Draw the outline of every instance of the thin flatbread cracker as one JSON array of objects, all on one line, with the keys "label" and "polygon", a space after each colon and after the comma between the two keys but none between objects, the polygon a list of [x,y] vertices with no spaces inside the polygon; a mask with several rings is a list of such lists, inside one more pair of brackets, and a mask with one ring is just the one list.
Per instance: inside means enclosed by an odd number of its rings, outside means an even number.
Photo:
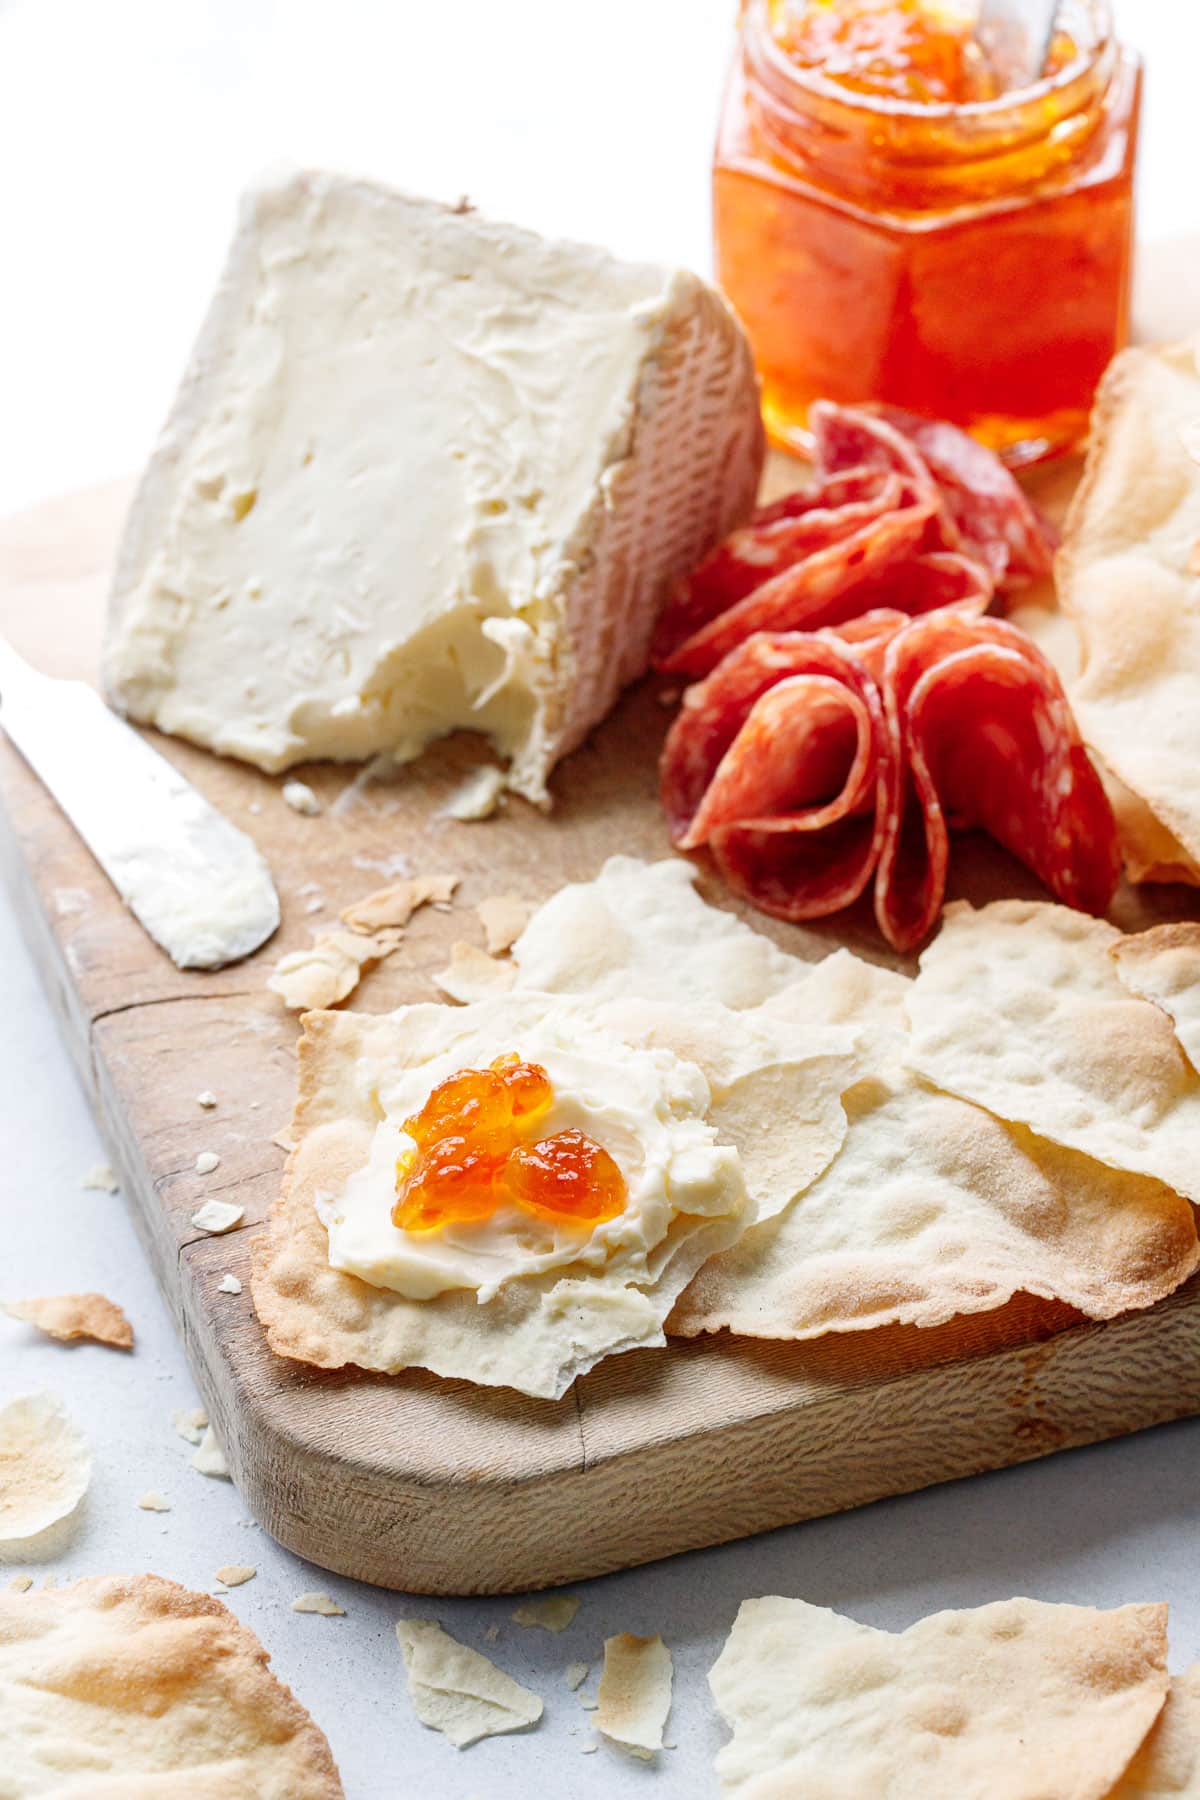
[{"label": "thin flatbread cracker", "polygon": [[29,1323],[52,1338],[64,1342],[87,1340],[121,1349],[131,1349],[134,1341],[133,1329],[120,1306],[97,1293],[38,1297],[25,1301],[4,1303],[2,1310],[11,1317]]},{"label": "thin flatbread cracker", "polygon": [[1200,923],[1186,922],[1159,925],[1143,933],[1118,939],[1109,947],[1119,978],[1130,992],[1159,1006],[1172,1019],[1176,1035],[1194,1069],[1200,1070]]},{"label": "thin flatbread cracker", "polygon": [[1172,1679],[1164,1708],[1150,1732],[1107,1800],[1200,1800],[1200,1663],[1185,1673]]},{"label": "thin flatbread cracker", "polygon": [[290,1010],[301,1011],[328,1008],[346,998],[354,991],[367,965],[392,953],[403,939],[403,931],[387,929],[365,934],[352,930],[339,929],[317,936],[308,948],[284,954],[275,965],[266,985]]},{"label": "thin flatbread cracker", "polygon": [[0,1593],[0,1767],[6,1792],[31,1797],[86,1793],[87,1800],[146,1800],[169,1793],[223,1800],[252,1794],[256,1800],[343,1800],[344,1792],[325,1737],[287,1687],[270,1672],[267,1651],[219,1600],[152,1575],[91,1577],[48,1592]]},{"label": "thin flatbread cracker", "polygon": [[733,915],[707,904],[696,891],[697,869],[679,857],[650,865],[628,856],[610,857],[594,881],[565,886],[538,910],[512,948],[518,988],[565,994],[586,994],[598,1000],[635,998],[676,1003],[702,997],[736,1010],[756,1006],[803,975],[805,966]]},{"label": "thin flatbread cracker", "polygon": [[688,1337],[725,1328],[746,1337],[797,1340],[897,1323],[933,1328],[956,1316],[995,1310],[1020,1291],[1068,1303],[1096,1319],[1150,1306],[1180,1285],[1200,1264],[1200,1249],[1192,1207],[1161,1182],[1112,1170],[936,1089],[898,1067],[891,1075],[861,1082],[843,1098],[850,1122],[844,1147],[828,1169],[779,1216],[751,1227],[739,1241],[704,1265],[667,1319],[668,1334]]},{"label": "thin flatbread cracker", "polygon": [[536,1397],[559,1398],[577,1377],[607,1354],[664,1343],[663,1320],[702,1262],[743,1230],[748,1211],[672,1215],[665,1236],[646,1252],[644,1276],[635,1264],[606,1264],[605,1279],[574,1261],[508,1282],[482,1304],[473,1289],[454,1288],[418,1301],[330,1266],[327,1230],[316,1207],[342,1192],[353,1174],[367,1163],[380,1117],[379,1085],[397,1070],[422,1064],[428,1047],[447,1053],[447,1032],[470,1044],[473,1031],[495,1030],[502,1048],[519,1039],[523,1021],[536,1022],[556,1002],[530,995],[456,1010],[436,1005],[408,1007],[389,1015],[315,1013],[307,1016],[299,1050],[299,1098],[291,1130],[296,1142],[265,1232],[252,1251],[252,1295],[274,1351],[321,1367],[357,1366],[386,1372],[416,1366],[483,1385],[509,1386]]},{"label": "thin flatbread cracker", "polygon": [[1155,1177],[1191,1199],[1200,1199],[1200,1077],[1182,1052],[1170,1019],[1159,1007],[1128,992],[1109,953],[1122,936],[1114,927],[1063,906],[1012,900],[975,910],[961,901],[946,909],[940,934],[924,952],[907,1002],[912,1028],[908,1064],[932,1084],[1113,1168]]},{"label": "thin flatbread cracker", "polygon": [[1108,1612],[1020,1599],[932,1615],[899,1634],[876,1630],[800,1600],[772,1597],[746,1601],[709,1679],[718,1708],[733,1728],[733,1739],[716,1758],[722,1794],[757,1800],[1030,1800],[1105,1800],[1157,1717],[1167,1694],[1166,1606],[1128,1606]]},{"label": "thin flatbread cracker", "polygon": [[1082,670],[1069,695],[1085,741],[1179,843],[1190,863],[1200,862],[1200,599],[1200,468],[1186,448],[1182,434],[1200,412],[1199,345],[1128,349],[1115,359],[1102,382],[1095,405],[1087,466],[1065,525],[1057,572],[1061,603],[1080,629]]},{"label": "thin flatbread cracker", "polygon": [[442,1733],[459,1750],[483,1738],[526,1729],[539,1721],[544,1708],[539,1697],[519,1684],[479,1652],[459,1643],[432,1620],[398,1620],[396,1627],[414,1709],[420,1722]]}]

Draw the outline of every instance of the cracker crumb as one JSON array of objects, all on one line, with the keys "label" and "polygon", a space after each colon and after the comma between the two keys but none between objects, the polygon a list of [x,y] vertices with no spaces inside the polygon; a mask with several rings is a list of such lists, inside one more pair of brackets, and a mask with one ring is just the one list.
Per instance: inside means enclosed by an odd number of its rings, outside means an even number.
[{"label": "cracker crumb", "polygon": [[8,1584],[9,1590],[19,1593],[24,1593],[30,1590],[34,1585],[33,1578],[27,1574],[16,1574]]},{"label": "cracker crumb", "polygon": [[94,1165],[83,1177],[80,1184],[83,1189],[103,1191],[112,1193],[118,1191],[119,1183],[110,1164],[101,1162]]},{"label": "cracker crumb", "polygon": [[209,1423],[207,1412],[201,1407],[189,1409],[181,1409],[173,1411],[170,1416],[172,1425],[178,1435],[193,1445],[199,1444]]},{"label": "cracker crumb", "polygon": [[210,1090],[202,1090],[196,1097],[196,1102],[202,1109],[211,1109],[217,1107],[218,1101],[216,1094]]},{"label": "cracker crumb", "polygon": [[171,1504],[159,1491],[151,1489],[145,1492],[137,1501],[137,1506],[143,1510],[162,1513],[171,1510]]},{"label": "cracker crumb", "polygon": [[201,1151],[196,1157],[194,1166],[196,1174],[205,1175],[212,1173],[220,1164],[220,1157],[213,1151]]},{"label": "cracker crumb", "polygon": [[484,1634],[485,1640],[490,1643],[494,1643],[498,1640],[500,1633],[500,1624],[494,1623],[487,1627]]},{"label": "cracker crumb", "polygon": [[230,1273],[225,1273],[218,1285],[218,1292],[231,1295],[236,1295],[242,1293],[242,1283],[240,1279]]},{"label": "cracker crumb", "polygon": [[215,1571],[215,1578],[227,1587],[235,1587],[246,1583],[256,1575],[257,1571],[255,1566],[231,1564],[222,1566]]},{"label": "cracker crumb", "polygon": [[589,1663],[581,1661],[576,1661],[568,1664],[564,1672],[564,1680],[567,1687],[573,1692],[578,1690],[587,1678],[590,1671]]},{"label": "cracker crumb", "polygon": [[505,777],[503,771],[493,766],[483,766],[470,774],[452,793],[443,810],[445,816],[464,822],[481,821],[493,815],[499,805],[505,786]]},{"label": "cracker crumb", "polygon": [[598,1749],[598,1745],[595,1741],[591,1741],[582,1745],[580,1748],[582,1754],[592,1754],[596,1753]]},{"label": "cracker crumb", "polygon": [[323,811],[321,802],[311,787],[302,781],[292,779],[285,782],[282,788],[282,798],[293,811],[305,816],[317,816]]},{"label": "cracker crumb", "polygon": [[326,1616],[345,1616],[345,1610],[328,1595],[321,1592],[304,1593],[292,1601],[291,1610],[298,1613],[311,1613]]},{"label": "cracker crumb", "polygon": [[202,1204],[192,1216],[190,1222],[193,1227],[212,1235],[221,1234],[228,1231],[241,1222],[244,1216],[244,1208],[228,1202],[209,1200]]},{"label": "cracker crumb", "polygon": [[202,1474],[216,1478],[231,1479],[229,1468],[222,1448],[210,1424],[206,1429],[197,1449],[191,1459],[192,1467]]},{"label": "cracker crumb", "polygon": [[434,985],[453,1000],[466,1001],[488,994],[510,991],[515,984],[516,970],[512,963],[499,961],[474,945],[459,941],[451,946],[451,959],[448,966],[432,976]]},{"label": "cracker crumb", "polygon": [[316,896],[307,901],[304,908],[306,915],[314,915],[324,909],[325,903],[324,899],[320,896]]},{"label": "cracker crumb", "polygon": [[578,1611],[580,1603],[578,1596],[554,1594],[536,1598],[519,1606],[511,1615],[512,1621],[522,1627],[543,1629],[558,1634],[571,1624]]},{"label": "cracker crumb", "polygon": [[407,925],[414,913],[423,906],[448,907],[459,884],[459,876],[449,874],[407,878],[373,892],[343,910],[339,917],[354,932],[369,933],[389,928],[400,929]]},{"label": "cracker crumb", "polygon": [[499,955],[511,948],[524,930],[532,915],[533,907],[516,895],[504,894],[490,897],[480,902],[476,910],[484,928],[487,952],[491,955]]}]

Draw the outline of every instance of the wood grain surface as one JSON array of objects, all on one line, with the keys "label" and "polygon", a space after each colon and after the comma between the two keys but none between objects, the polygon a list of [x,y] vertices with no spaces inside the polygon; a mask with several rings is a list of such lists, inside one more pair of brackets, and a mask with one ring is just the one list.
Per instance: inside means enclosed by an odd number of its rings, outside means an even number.
[{"label": "wood grain surface", "polygon": [[[284,1159],[272,1138],[291,1112],[297,1023],[264,988],[268,968],[345,905],[384,884],[399,855],[417,872],[452,871],[463,878],[453,911],[417,914],[400,951],[368,973],[351,1004],[372,1011],[438,996],[430,980],[456,938],[483,944],[475,904],[502,891],[541,901],[566,881],[590,878],[614,850],[655,858],[670,853],[655,800],[655,761],[668,715],[651,683],[635,691],[556,776],[552,816],[510,798],[496,819],[467,826],[440,816],[447,796],[485,752],[467,735],[445,742],[387,782],[363,783],[356,770],[325,765],[299,770],[325,804],[321,817],[300,817],[282,801],[281,780],[148,734],[201,790],[260,843],[280,889],[284,919],[275,939],[245,963],[213,973],[179,972],[140,930],[48,795],[6,742],[0,742],[1,856],[23,924],[239,1487],[254,1516],[285,1545],[328,1569],[386,1586],[431,1593],[505,1592],[574,1580],[1200,1412],[1200,1281],[1147,1313],[1089,1325],[1067,1308],[1020,1297],[1002,1310],[929,1331],[900,1327],[788,1346],[715,1338],[611,1358],[554,1403],[414,1373],[398,1377],[313,1371],[269,1352],[249,1301],[248,1251],[277,1187]],[[117,485],[41,506],[0,527],[0,629],[47,672],[94,680],[107,574],[130,488]],[[953,892],[976,900],[1041,891],[1022,868],[981,838],[955,856]],[[814,931],[755,921],[790,952],[814,959],[838,943],[886,961],[866,910]],[[1122,890],[1114,917],[1128,928],[1198,912],[1195,892]],[[219,1195],[245,1206],[245,1224],[223,1237],[204,1237],[188,1223],[199,1202]],[[1191,245],[1164,252],[1142,290],[1141,319],[1153,321],[1155,287],[1176,306],[1171,270],[1196,266]],[[1057,510],[1074,475],[1065,467],[1040,478],[1040,496]],[[196,1154],[211,1149],[222,1159],[214,1175],[195,1174]],[[242,1278],[240,1295],[217,1291],[225,1272]],[[705,878],[702,891],[718,905],[733,903]],[[219,1096],[213,1111],[196,1104],[205,1088]]]}]

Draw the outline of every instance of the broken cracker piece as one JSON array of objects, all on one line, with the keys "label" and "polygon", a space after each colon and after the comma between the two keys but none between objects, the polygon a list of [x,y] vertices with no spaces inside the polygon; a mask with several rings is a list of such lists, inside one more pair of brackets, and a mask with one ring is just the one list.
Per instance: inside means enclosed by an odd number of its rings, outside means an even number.
[{"label": "broken cracker piece", "polygon": [[0,1543],[33,1538],[75,1511],[89,1484],[92,1462],[89,1446],[57,1397],[49,1392],[37,1392],[12,1399],[0,1409]]},{"label": "broken cracker piece", "polygon": [[254,1800],[345,1800],[326,1739],[290,1692],[269,1670],[267,1652],[215,1596],[194,1593],[154,1575],[92,1577],[52,1591],[22,1596],[0,1595],[0,1762],[9,1792],[33,1796],[77,1791],[114,1796],[254,1796]]},{"label": "broken cracker piece", "polygon": [[563,1678],[568,1689],[574,1692],[579,1689],[587,1678],[590,1671],[590,1665],[586,1662],[576,1661],[568,1664],[564,1672]]},{"label": "broken cracker piece", "polygon": [[413,913],[426,904],[443,904],[449,902],[459,884],[458,876],[444,874],[405,879],[375,891],[343,910],[340,917],[354,932],[369,933],[388,927],[399,928],[406,926]]},{"label": "broken cracker piece", "polygon": [[192,1467],[204,1475],[216,1478],[231,1479],[229,1468],[221,1446],[210,1424],[205,1430],[198,1447],[190,1460]]},{"label": "broken cracker piece", "polygon": [[433,1621],[415,1619],[397,1621],[396,1633],[404,1658],[410,1696],[419,1721],[443,1734],[459,1750],[484,1737],[517,1731],[537,1723],[544,1708],[539,1697],[516,1682],[482,1654],[459,1643]]},{"label": "broken cracker piece", "polygon": [[345,1616],[345,1609],[324,1592],[309,1592],[296,1597],[291,1604],[291,1610],[298,1613],[315,1614],[323,1616]]},{"label": "broken cracker piece", "polygon": [[217,1107],[218,1101],[216,1094],[209,1090],[204,1090],[197,1094],[196,1103],[203,1109],[211,1109]]},{"label": "broken cracker piece", "polygon": [[476,946],[458,940],[451,947],[449,966],[432,976],[433,984],[452,1000],[466,1002],[509,991],[516,982],[516,971],[512,964],[495,959]]},{"label": "broken cracker piece", "polygon": [[207,1412],[202,1408],[174,1410],[171,1414],[171,1422],[178,1435],[193,1445],[199,1444],[209,1423]]},{"label": "broken cracker piece", "polygon": [[213,1151],[201,1151],[195,1158],[194,1169],[197,1174],[206,1175],[215,1171],[220,1165],[220,1156]]},{"label": "broken cracker piece", "polygon": [[244,1207],[213,1199],[203,1203],[191,1217],[190,1222],[193,1227],[212,1235],[221,1234],[228,1231],[241,1222],[244,1216]]},{"label": "broken cracker piece", "polygon": [[492,956],[500,955],[509,949],[521,935],[535,910],[531,904],[511,894],[490,896],[480,902],[476,910],[484,928],[487,953]]},{"label": "broken cracker piece", "polygon": [[93,1166],[82,1179],[80,1184],[83,1189],[110,1192],[118,1191],[119,1183],[110,1164],[102,1162]]},{"label": "broken cracker piece", "polygon": [[241,1280],[230,1273],[225,1273],[218,1285],[217,1291],[225,1294],[236,1295],[242,1293],[242,1285]]},{"label": "broken cracker piece", "polygon": [[927,1617],[900,1634],[877,1630],[799,1600],[771,1597],[745,1601],[709,1680],[718,1707],[733,1729],[733,1739],[716,1757],[723,1795],[812,1793],[888,1795],[890,1800],[962,1800],[965,1795],[987,1795],[989,1800],[1020,1800],[1053,1792],[1056,1800],[1104,1800],[1160,1713],[1166,1694],[1166,1606],[1127,1606],[1111,1612],[1018,1599]]},{"label": "broken cracker piece", "polygon": [[537,1597],[520,1605],[511,1615],[512,1621],[520,1626],[530,1628],[541,1628],[554,1633],[560,1632],[570,1625],[578,1612],[580,1601],[577,1596],[564,1594],[553,1594]]},{"label": "broken cracker piece", "polygon": [[663,1747],[663,1727],[670,1711],[673,1668],[671,1655],[660,1636],[642,1637],[624,1633],[606,1639],[597,1699],[596,1728],[634,1755],[647,1760]]},{"label": "broken cracker piece", "polygon": [[1200,1070],[1200,996],[1196,984],[1200,977],[1200,926],[1193,921],[1159,925],[1140,934],[1118,938],[1108,947],[1121,981],[1130,992],[1155,1004],[1171,1018],[1177,1038],[1194,1069]]},{"label": "broken cracker piece", "polygon": [[231,1564],[222,1566],[215,1571],[216,1579],[228,1587],[240,1586],[256,1576],[257,1572],[255,1566]]},{"label": "broken cracker piece", "polygon": [[150,1489],[140,1496],[136,1503],[138,1507],[143,1510],[157,1512],[166,1512],[171,1510],[171,1504],[158,1490]]},{"label": "broken cracker piece", "polygon": [[1106,1800],[1200,1800],[1200,1663],[1172,1680],[1163,1710],[1121,1778]]},{"label": "broken cracker piece", "polygon": [[505,788],[505,776],[499,768],[484,765],[469,774],[452,793],[443,810],[445,816],[464,822],[480,821],[494,815]]},{"label": "broken cracker piece", "polygon": [[284,783],[281,790],[281,795],[284,801],[291,809],[299,814],[312,817],[320,814],[323,810],[321,802],[312,788],[306,783],[297,779],[291,779]]},{"label": "broken cracker piece", "polygon": [[5,1303],[1,1309],[11,1317],[31,1324],[51,1337],[64,1342],[84,1339],[122,1349],[132,1349],[134,1338],[132,1327],[122,1309],[104,1296],[96,1293],[41,1297],[19,1302]]},{"label": "broken cracker piece", "polygon": [[33,1577],[27,1574],[16,1574],[8,1584],[9,1591],[17,1593],[26,1593],[34,1586]]},{"label": "broken cracker piece", "polygon": [[335,930],[316,937],[308,949],[288,953],[278,960],[266,984],[291,1011],[325,1010],[346,998],[357,986],[366,965],[390,955],[402,940],[402,932],[387,929],[366,936],[352,931]]}]

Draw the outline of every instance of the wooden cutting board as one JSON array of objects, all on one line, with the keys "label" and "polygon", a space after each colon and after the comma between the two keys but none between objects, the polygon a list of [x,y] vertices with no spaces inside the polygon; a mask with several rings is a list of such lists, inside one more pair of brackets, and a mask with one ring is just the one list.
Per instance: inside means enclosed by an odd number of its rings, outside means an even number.
[{"label": "wooden cutting board", "polygon": [[[670,853],[655,798],[655,763],[667,716],[650,686],[635,690],[555,778],[556,808],[549,818],[512,799],[493,820],[466,826],[438,816],[451,790],[484,756],[467,736],[443,743],[387,784],[364,784],[353,771],[321,765],[298,771],[325,803],[321,817],[299,817],[281,800],[281,781],[149,733],[192,782],[263,847],[281,894],[284,921],[275,939],[246,963],[211,974],[179,972],[139,929],[52,800],[8,745],[0,740],[0,854],[29,940],[242,1495],[258,1521],[290,1549],[331,1570],[390,1587],[429,1593],[507,1592],[571,1581],[1200,1412],[1200,1280],[1149,1312],[1091,1325],[1068,1308],[1020,1297],[1000,1311],[927,1331],[898,1327],[793,1346],[715,1338],[611,1358],[554,1404],[414,1373],[399,1377],[313,1371],[269,1352],[249,1301],[248,1250],[274,1195],[285,1158],[272,1140],[291,1112],[297,1025],[263,986],[274,959],[396,872],[454,872],[463,878],[453,911],[419,913],[400,952],[368,974],[351,1004],[372,1011],[439,996],[429,980],[456,940],[483,943],[474,904],[501,891],[541,901],[567,881],[591,878],[614,850],[655,858]],[[47,672],[95,678],[108,570],[130,489],[122,484],[47,503],[0,527],[0,629]],[[955,853],[954,892],[975,900],[1040,892],[1025,871],[982,839]],[[755,919],[785,949],[813,959],[839,943],[884,961],[866,914],[809,932]],[[1115,917],[1128,928],[1200,912],[1200,896],[1182,889],[1121,893]],[[1151,265],[1148,293],[1175,308],[1200,264],[1193,246],[1174,246]],[[245,1206],[245,1225],[224,1237],[203,1237],[188,1221],[202,1199],[221,1196]],[[1074,474],[1062,467],[1040,480],[1041,498],[1059,506]],[[215,1175],[194,1174],[199,1151],[220,1155]],[[218,1291],[227,1271],[244,1284],[238,1296]],[[705,880],[706,897],[731,907],[729,897]],[[195,1100],[207,1088],[219,1097],[211,1112]]]}]

